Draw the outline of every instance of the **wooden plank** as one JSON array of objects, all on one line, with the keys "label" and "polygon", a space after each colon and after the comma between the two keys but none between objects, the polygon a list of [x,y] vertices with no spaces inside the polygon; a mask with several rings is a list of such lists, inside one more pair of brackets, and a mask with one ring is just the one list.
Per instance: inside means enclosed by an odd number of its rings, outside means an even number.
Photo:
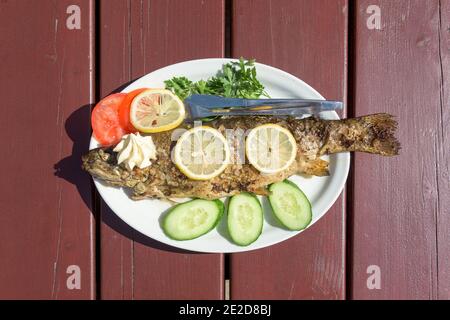
[{"label": "wooden plank", "polygon": [[[3,174],[0,184],[0,251],[1,261],[0,284],[0,299],[95,299],[94,229],[95,221],[91,211],[91,179],[81,171],[81,154],[87,150],[90,136],[90,105],[93,99],[93,3],[87,0],[69,1],[21,1],[0,1],[0,19],[2,23],[0,56],[2,63],[2,76],[0,80],[2,91],[2,116],[0,120],[2,148],[6,152],[2,162]],[[74,4],[81,10],[81,29],[69,30],[66,25],[68,7]],[[72,273],[70,266],[80,267],[80,288],[67,288],[68,270]]]},{"label": "wooden plank", "polygon": [[[100,93],[103,97],[125,83],[163,66],[185,60],[209,57],[222,57],[224,52],[224,4],[222,0],[206,1],[195,0],[183,1],[152,0],[148,1],[115,1],[101,1],[100,87]],[[101,251],[101,298],[109,299],[222,299],[224,278],[223,267],[223,254],[195,254],[175,251],[142,235],[128,227],[102,202]]]},{"label": "wooden plank", "polygon": [[[450,252],[448,231],[450,227],[449,212],[449,176],[448,172],[449,110],[448,90],[449,42],[449,2],[429,1],[413,0],[409,1],[363,0],[356,3],[355,82],[355,110],[357,115],[379,112],[388,112],[396,116],[399,123],[398,137],[402,144],[401,156],[393,158],[383,158],[360,154],[355,156],[354,208],[353,224],[352,299],[425,299],[448,298],[450,283],[448,256]],[[369,5],[376,5],[381,11],[381,30],[367,28],[368,10]],[[369,266],[379,267],[381,278],[380,289],[369,289],[367,283]],[[369,274],[375,276],[374,270]]]},{"label": "wooden plank", "polygon": [[440,39],[439,51],[441,67],[441,94],[440,113],[438,113],[438,121],[441,126],[438,126],[437,147],[438,159],[436,167],[437,171],[439,198],[437,217],[438,265],[438,299],[450,300],[450,235],[448,231],[450,228],[450,196],[450,159],[450,67],[450,0],[440,0]]},{"label": "wooden plank", "polygon": [[[328,98],[333,99],[346,100],[347,0],[295,1],[233,1],[232,53],[234,57],[244,56],[285,70],[304,80]],[[344,197],[341,196],[323,219],[300,235],[280,244],[261,250],[231,256],[231,299],[341,299],[345,297],[345,212]]]}]

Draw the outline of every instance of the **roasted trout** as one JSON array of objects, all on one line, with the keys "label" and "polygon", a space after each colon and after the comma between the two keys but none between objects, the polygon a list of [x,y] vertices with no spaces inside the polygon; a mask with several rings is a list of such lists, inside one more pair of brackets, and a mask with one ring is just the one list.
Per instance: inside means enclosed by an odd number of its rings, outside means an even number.
[{"label": "roasted trout", "polygon": [[[262,195],[267,195],[267,186],[275,182],[281,181],[295,174],[322,176],[329,175],[328,162],[319,158],[325,155],[351,151],[364,152],[388,156],[398,155],[400,145],[394,135],[398,124],[390,114],[375,114],[358,118],[339,120],[325,120],[312,117],[304,119],[265,117],[231,117],[219,119],[205,124],[223,132],[227,129],[237,129],[245,131],[260,125],[270,123],[278,124],[290,130],[297,142],[298,150],[296,160],[287,170],[271,175],[263,175],[247,162],[243,164],[235,163],[230,164],[221,175],[207,181],[195,181],[188,178],[181,172],[171,160],[171,150],[176,142],[172,141],[172,131],[165,132],[151,135],[157,150],[157,160],[153,162],[151,166],[144,169],[134,168],[131,172],[123,166],[117,164],[117,154],[110,148],[100,148],[94,149],[82,157],[82,167],[94,177],[100,179],[108,185],[125,187],[132,189],[132,199],[153,198],[167,199],[191,197],[207,199],[215,199],[244,192],[249,192]],[[189,124],[184,126],[189,129]]]}]

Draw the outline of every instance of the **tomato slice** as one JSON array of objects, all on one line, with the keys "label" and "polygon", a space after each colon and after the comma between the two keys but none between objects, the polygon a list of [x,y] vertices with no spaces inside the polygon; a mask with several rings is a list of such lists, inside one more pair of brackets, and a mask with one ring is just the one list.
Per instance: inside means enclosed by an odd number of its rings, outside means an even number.
[{"label": "tomato slice", "polygon": [[108,146],[117,144],[120,140],[127,132],[125,128],[121,126],[119,118],[119,108],[126,96],[124,93],[117,93],[108,96],[101,100],[93,109],[91,117],[91,123],[93,130],[94,137],[99,141],[102,146]]},{"label": "tomato slice", "polygon": [[139,94],[144,91],[148,89],[146,88],[141,88],[130,92],[126,94],[126,96],[119,108],[119,118],[121,126],[124,128],[129,132],[133,132],[133,133],[138,131],[132,124],[130,120],[130,108],[132,100]]}]

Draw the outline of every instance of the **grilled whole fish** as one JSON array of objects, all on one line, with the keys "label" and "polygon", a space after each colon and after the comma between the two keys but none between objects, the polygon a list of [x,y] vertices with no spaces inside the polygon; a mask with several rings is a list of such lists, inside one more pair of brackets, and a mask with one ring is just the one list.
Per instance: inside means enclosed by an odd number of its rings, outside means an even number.
[{"label": "grilled whole fish", "polygon": [[241,129],[245,131],[260,125],[270,123],[276,123],[288,129],[293,135],[297,143],[298,149],[296,160],[289,168],[279,173],[268,175],[263,175],[248,163],[241,164],[235,163],[230,164],[221,175],[207,181],[195,181],[188,178],[181,172],[171,160],[171,150],[175,144],[171,139],[173,131],[164,132],[152,135],[157,151],[157,160],[149,167],[142,169],[136,167],[132,171],[128,171],[124,166],[117,164],[116,153],[108,148],[98,148],[92,150],[82,158],[82,167],[93,176],[110,185],[132,188],[132,199],[153,198],[163,199],[191,197],[207,199],[215,199],[244,192],[250,192],[262,195],[267,195],[267,186],[275,182],[281,181],[295,174],[302,174],[320,176],[329,175],[328,162],[319,158],[324,155],[350,151],[366,152],[386,156],[397,155],[401,146],[394,136],[397,124],[390,114],[376,114],[358,118],[339,120],[325,120],[314,118],[301,119],[266,117],[234,117],[222,118],[206,124],[217,129],[222,132],[226,129]]}]

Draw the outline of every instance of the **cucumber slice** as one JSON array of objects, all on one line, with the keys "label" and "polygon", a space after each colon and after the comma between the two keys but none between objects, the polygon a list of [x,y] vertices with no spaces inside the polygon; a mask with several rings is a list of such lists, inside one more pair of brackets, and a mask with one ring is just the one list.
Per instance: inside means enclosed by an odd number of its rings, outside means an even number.
[{"label": "cucumber slice", "polygon": [[175,240],[190,240],[201,236],[212,230],[218,223],[224,212],[224,204],[219,200],[208,201],[210,200],[196,199],[174,206],[165,217],[162,224],[162,228],[166,235]]},{"label": "cucumber slice", "polygon": [[242,193],[232,197],[229,202],[228,209],[228,221],[227,219],[229,233],[233,241],[240,246],[246,246],[257,240],[261,233],[263,225],[263,212],[262,207],[258,199],[254,195],[247,193]]},{"label": "cucumber slice", "polygon": [[312,214],[311,205],[308,199],[302,191],[293,183],[287,180],[272,184],[269,188],[270,193],[269,200],[271,206],[274,214],[281,224],[290,230],[303,230],[309,225],[312,219]]}]

